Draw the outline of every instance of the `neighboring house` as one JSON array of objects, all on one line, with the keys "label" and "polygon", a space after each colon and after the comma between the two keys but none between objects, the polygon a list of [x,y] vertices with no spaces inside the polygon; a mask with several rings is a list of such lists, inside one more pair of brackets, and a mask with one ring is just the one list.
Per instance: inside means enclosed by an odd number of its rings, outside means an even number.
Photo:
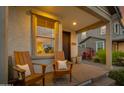
[{"label": "neighboring house", "polygon": [[78,44],[81,45],[79,47],[79,51],[84,52],[86,48],[90,48],[95,51],[99,51],[97,50],[105,48],[105,39],[100,38],[91,36],[90,36],[86,38]]},{"label": "neighboring house", "polygon": [[[78,34],[78,45],[79,43],[78,48],[79,54],[80,54],[84,51],[85,51],[86,48],[90,48],[94,50],[96,52],[100,49],[104,49],[105,47],[106,30],[106,26],[101,26],[103,27],[95,29],[85,32],[81,32],[83,33]],[[112,40],[113,44],[112,42],[112,47],[114,51],[124,51],[124,30],[119,23],[120,22],[114,22],[113,25]]]}]

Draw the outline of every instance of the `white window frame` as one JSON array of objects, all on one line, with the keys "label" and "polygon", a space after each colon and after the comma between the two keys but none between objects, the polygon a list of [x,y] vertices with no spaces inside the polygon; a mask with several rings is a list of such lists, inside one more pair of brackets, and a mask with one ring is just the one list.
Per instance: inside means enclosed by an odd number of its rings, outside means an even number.
[{"label": "white window frame", "polygon": [[81,35],[81,39],[85,39],[87,36],[86,37],[86,32],[82,32]]},{"label": "white window frame", "polygon": [[105,47],[104,41],[96,41],[96,53],[98,50],[98,43],[101,42],[103,43],[103,50]]},{"label": "white window frame", "polygon": [[114,23],[113,27],[114,25],[113,29],[114,27],[113,32],[115,35],[120,35],[120,29],[121,29],[119,24],[118,23]]},{"label": "white window frame", "polygon": [[106,26],[102,26],[100,29],[100,33],[101,35],[105,35],[106,33]]},{"label": "white window frame", "polygon": [[85,49],[86,47],[86,43],[84,43],[81,45],[81,49],[83,44]]}]

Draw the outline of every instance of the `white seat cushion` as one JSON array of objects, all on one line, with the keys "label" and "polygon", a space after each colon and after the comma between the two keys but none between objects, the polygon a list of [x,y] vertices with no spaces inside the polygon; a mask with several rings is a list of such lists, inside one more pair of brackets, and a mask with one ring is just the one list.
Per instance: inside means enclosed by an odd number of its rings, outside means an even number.
[{"label": "white seat cushion", "polygon": [[66,65],[67,61],[68,60],[63,60],[65,61],[57,61],[58,63],[58,69],[61,70],[66,70],[67,68],[67,63]]},{"label": "white seat cushion", "polygon": [[25,74],[26,77],[30,75],[31,75],[31,74],[28,64],[24,64],[26,65],[18,65],[16,66],[26,71]]}]

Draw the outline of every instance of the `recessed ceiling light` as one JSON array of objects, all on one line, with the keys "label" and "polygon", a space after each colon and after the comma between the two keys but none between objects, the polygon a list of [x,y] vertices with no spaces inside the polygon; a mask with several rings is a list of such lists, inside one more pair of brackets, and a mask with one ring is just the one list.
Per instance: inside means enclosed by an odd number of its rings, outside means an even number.
[{"label": "recessed ceiling light", "polygon": [[75,22],[73,22],[74,27],[76,25],[78,24]]}]

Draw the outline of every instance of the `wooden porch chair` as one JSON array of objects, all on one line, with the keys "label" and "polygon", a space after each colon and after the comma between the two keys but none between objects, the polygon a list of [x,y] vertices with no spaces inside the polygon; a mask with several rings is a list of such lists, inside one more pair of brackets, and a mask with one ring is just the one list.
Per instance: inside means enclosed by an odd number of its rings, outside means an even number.
[{"label": "wooden porch chair", "polygon": [[67,61],[67,66],[69,67],[65,70],[59,70],[58,67],[57,61],[60,60],[65,60],[64,52],[62,51],[60,51],[56,53],[56,57],[54,62],[53,65],[54,74],[54,78],[64,76],[62,75],[69,74],[70,78],[70,83],[72,80],[72,70],[73,64],[71,62]]},{"label": "wooden porch chair", "polygon": [[[23,85],[31,85],[38,81],[39,80],[43,79],[42,80],[44,86],[45,84],[45,73],[46,65],[34,63],[33,64],[28,51],[16,51],[14,52],[15,60],[15,65],[23,65],[28,64],[31,74],[31,75],[26,77],[25,74],[25,70],[22,69],[16,66],[14,68],[15,71],[17,71],[19,79],[21,79],[22,82],[23,80]],[[42,73],[36,73],[35,74],[34,69],[33,65],[38,65],[42,67]]]}]

